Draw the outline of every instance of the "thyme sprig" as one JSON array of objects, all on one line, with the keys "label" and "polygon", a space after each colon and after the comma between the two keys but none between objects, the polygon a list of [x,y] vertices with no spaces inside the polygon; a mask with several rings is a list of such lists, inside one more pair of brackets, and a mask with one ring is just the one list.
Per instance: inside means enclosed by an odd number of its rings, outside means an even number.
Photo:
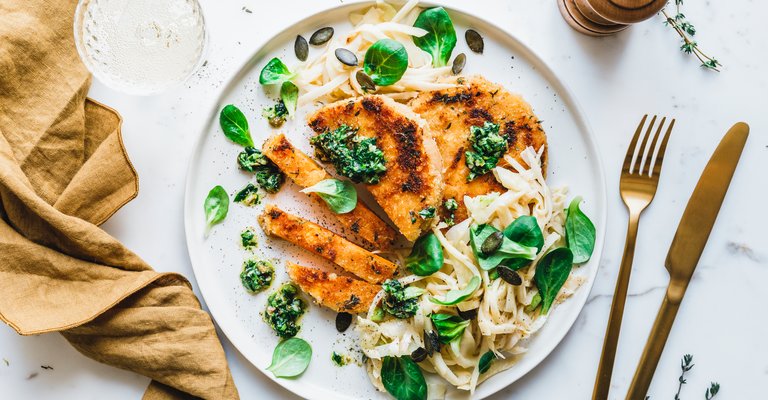
[{"label": "thyme sprig", "polygon": [[681,361],[681,374],[678,379],[679,383],[678,390],[674,398],[676,400],[680,400],[680,393],[683,385],[687,383],[685,377],[685,373],[689,371],[693,368],[694,364],[692,362],[693,356],[689,354],[685,354]]},{"label": "thyme sprig", "polygon": [[706,400],[710,400],[715,397],[715,396],[719,391],[720,387],[719,383],[715,382],[711,382],[711,383],[710,387],[706,390],[705,394],[705,398]]},{"label": "thyme sprig", "polygon": [[679,34],[682,40],[681,51],[687,54],[691,54],[698,58],[703,68],[719,72],[722,65],[718,60],[705,54],[699,47],[697,42],[692,38],[696,35],[696,30],[693,24],[689,22],[685,15],[681,11],[680,7],[683,3],[683,0],[674,0],[675,6],[675,16],[668,15],[666,8],[661,11],[665,18],[664,24],[670,26]]}]

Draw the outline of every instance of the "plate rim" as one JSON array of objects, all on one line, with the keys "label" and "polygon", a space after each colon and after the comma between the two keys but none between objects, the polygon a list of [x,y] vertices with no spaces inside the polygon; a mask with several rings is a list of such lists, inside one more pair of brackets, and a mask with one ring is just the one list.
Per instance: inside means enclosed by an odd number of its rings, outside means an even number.
[{"label": "plate rim", "polygon": [[[597,231],[596,243],[591,260],[596,260],[596,265],[588,275],[586,285],[580,288],[587,291],[577,306],[578,311],[564,317],[564,323],[567,327],[562,335],[553,340],[550,348],[531,360],[530,365],[507,379],[488,386],[498,375],[483,383],[484,389],[489,390],[480,397],[472,397],[480,399],[490,396],[513,384],[532,371],[554,352],[573,328],[576,321],[583,311],[593,289],[602,260],[607,226],[607,212],[608,204],[605,171],[601,153],[593,131],[580,104],[569,87],[565,84],[544,59],[516,35],[499,25],[473,13],[463,4],[456,6],[446,6],[434,1],[419,1],[418,7],[428,7],[443,6],[449,12],[454,11],[470,17],[502,33],[518,47],[537,68],[556,88],[559,95],[572,109],[574,118],[586,134],[584,138],[587,146],[596,156],[590,161],[596,165],[598,174],[595,178],[601,202],[603,206],[597,211],[603,224]],[[292,23],[263,40],[256,42],[250,54],[235,71],[226,78],[225,83],[215,94],[205,108],[209,114],[198,132],[190,158],[185,181],[184,200],[184,220],[185,242],[194,277],[206,305],[211,304],[205,290],[197,278],[197,271],[201,268],[195,260],[195,238],[192,226],[193,210],[192,198],[193,174],[196,165],[195,160],[199,158],[202,150],[203,143],[216,116],[218,107],[222,102],[226,94],[233,90],[244,75],[253,68],[252,64],[257,55],[265,46],[284,33],[315,19],[325,13],[348,9],[364,8],[375,4],[377,0],[350,0],[349,2],[322,9]],[[242,351],[234,338],[240,337],[218,321],[213,307],[207,306],[212,319],[236,350],[265,376],[286,391],[305,398],[321,398],[318,393],[311,393],[300,385],[290,385],[294,380],[279,379],[271,375],[264,367],[254,362],[249,355]]]}]

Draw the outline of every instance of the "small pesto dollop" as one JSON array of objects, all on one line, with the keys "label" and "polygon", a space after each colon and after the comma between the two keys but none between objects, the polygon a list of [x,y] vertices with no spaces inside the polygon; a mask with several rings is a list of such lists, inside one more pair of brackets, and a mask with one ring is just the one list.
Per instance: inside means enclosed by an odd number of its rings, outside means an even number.
[{"label": "small pesto dollop", "polygon": [[443,207],[447,211],[446,216],[443,221],[449,226],[453,225],[455,222],[454,220],[455,212],[458,208],[458,203],[454,198],[450,198],[444,202]]},{"label": "small pesto dollop", "polygon": [[342,367],[348,365],[351,360],[349,356],[347,355],[343,355],[336,353],[338,352],[333,351],[331,357],[332,362],[337,366]]},{"label": "small pesto dollop", "polygon": [[243,285],[249,292],[256,293],[268,288],[271,284],[274,278],[274,268],[270,262],[262,260],[247,259],[244,263],[240,278]]},{"label": "small pesto dollop", "polygon": [[274,163],[271,162],[260,150],[253,147],[246,147],[243,152],[239,153],[237,159],[239,168],[245,171],[254,173],[258,185],[268,193],[277,193],[285,180],[285,176]]},{"label": "small pesto dollop", "polygon": [[298,296],[298,288],[292,284],[286,283],[280,289],[269,296],[266,309],[264,313],[264,319],[273,329],[278,336],[285,339],[290,338],[296,335],[300,328],[298,320],[305,311],[306,304]]},{"label": "small pesto dollop", "polygon": [[500,159],[507,150],[508,146],[507,140],[499,134],[499,125],[486,121],[483,127],[472,126],[470,129],[470,141],[473,149],[465,152],[466,164],[470,171],[466,181],[471,181],[477,177],[485,174],[495,167]]},{"label": "small pesto dollop", "polygon": [[247,250],[251,250],[257,246],[257,241],[255,233],[253,228],[248,227],[240,234],[242,246]]},{"label": "small pesto dollop", "polygon": [[250,207],[257,205],[261,203],[261,197],[256,186],[249,182],[245,187],[236,194],[234,198],[234,201]]},{"label": "small pesto dollop", "polygon": [[274,106],[264,108],[262,112],[262,116],[267,119],[270,125],[275,128],[278,128],[284,124],[289,113],[287,108],[284,103],[282,99],[278,100]]},{"label": "small pesto dollop", "polygon": [[309,142],[314,146],[317,157],[322,161],[332,163],[338,173],[357,183],[363,182],[369,184],[377,184],[386,170],[386,162],[383,151],[376,144],[376,139],[357,135],[357,130],[342,124],[339,128],[322,133],[312,138]]},{"label": "small pesto dollop", "polygon": [[240,169],[250,172],[255,172],[258,168],[267,166],[272,164],[270,160],[257,148],[248,146],[238,155],[237,159]]},{"label": "small pesto dollop", "polygon": [[398,280],[392,279],[388,279],[382,284],[382,288],[385,294],[381,304],[383,310],[397,318],[404,319],[412,317],[418,311],[418,298],[424,291],[417,288],[409,288],[402,285]]}]

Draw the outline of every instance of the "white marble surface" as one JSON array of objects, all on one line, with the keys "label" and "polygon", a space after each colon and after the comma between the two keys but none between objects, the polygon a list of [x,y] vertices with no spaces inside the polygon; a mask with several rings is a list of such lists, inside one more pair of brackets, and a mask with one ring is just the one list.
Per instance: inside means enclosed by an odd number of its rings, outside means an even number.
[{"label": "white marble surface", "polygon": [[[721,74],[701,70],[695,61],[679,53],[676,35],[657,18],[641,23],[614,37],[597,39],[579,35],[562,22],[555,1],[475,0],[474,12],[504,27],[534,49],[560,75],[582,105],[599,140],[607,174],[609,193],[609,226],[601,268],[590,299],[571,332],[550,357],[528,375],[493,398],[589,399],[624,239],[626,213],[618,194],[619,169],[631,133],[643,113],[658,113],[678,118],[657,197],[642,218],[630,291],[610,398],[623,398],[667,283],[663,262],[680,215],[702,169],[721,136],[732,123],[743,119],[751,125],[752,133],[716,225],[681,308],[650,390],[652,398],[672,398],[677,388],[679,360],[684,353],[692,353],[696,364],[683,391],[683,399],[702,399],[710,380],[722,384],[720,399],[765,399],[768,392],[768,297],[763,285],[768,279],[768,217],[765,211],[768,165],[768,24],[768,5],[752,0],[686,2],[684,13],[697,25],[700,45],[726,65]],[[182,205],[185,175],[195,136],[221,81],[242,64],[262,41],[294,20],[337,4],[339,0],[223,1],[201,0],[210,33],[208,64],[182,87],[159,96],[133,97],[114,92],[95,81],[90,96],[119,110],[124,118],[123,133],[128,152],[140,176],[140,194],[103,227],[161,271],[177,271],[194,280],[183,239]],[[139,399],[148,382],[147,378],[96,363],[80,355],[57,334],[20,338],[7,326],[0,329],[0,383],[2,398],[19,399],[114,399]],[[223,338],[233,374],[242,398],[293,398],[253,367]],[[459,4],[462,0],[444,0],[444,5]]]}]

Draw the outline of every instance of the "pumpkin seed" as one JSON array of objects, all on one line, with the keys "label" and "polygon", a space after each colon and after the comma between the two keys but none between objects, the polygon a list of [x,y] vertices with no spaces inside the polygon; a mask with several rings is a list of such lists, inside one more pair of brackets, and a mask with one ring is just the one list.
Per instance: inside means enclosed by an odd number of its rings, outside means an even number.
[{"label": "pumpkin seed", "polygon": [[297,35],[294,46],[295,56],[301,61],[306,61],[308,57],[308,44],[305,38],[300,35]]},{"label": "pumpkin seed", "polygon": [[484,41],[481,35],[476,31],[472,29],[468,29],[465,34],[465,39],[469,48],[474,52],[482,54],[484,49]]},{"label": "pumpkin seed", "polygon": [[490,255],[497,251],[501,247],[504,238],[503,233],[499,231],[495,231],[485,239],[481,246],[481,252],[485,255]]},{"label": "pumpkin seed", "polygon": [[335,324],[338,332],[343,332],[348,329],[352,322],[352,315],[348,313],[344,312],[337,313]]},{"label": "pumpkin seed", "polygon": [[339,48],[335,50],[335,55],[338,60],[343,64],[350,66],[358,66],[358,59],[354,53],[347,49],[343,48]]},{"label": "pumpkin seed", "polygon": [[359,70],[356,74],[356,80],[360,85],[364,92],[371,92],[376,90],[376,86],[371,77],[366,74],[363,70]]},{"label": "pumpkin seed", "polygon": [[512,269],[506,266],[500,265],[496,269],[500,277],[505,281],[513,286],[517,286],[522,284],[522,279],[518,273]]},{"label": "pumpkin seed", "polygon": [[419,347],[411,353],[411,357],[413,361],[418,363],[419,362],[424,361],[428,355],[428,353],[425,348],[421,347]]},{"label": "pumpkin seed", "polygon": [[463,69],[465,65],[466,61],[466,56],[463,52],[455,57],[452,66],[452,72],[454,75],[458,75]]},{"label": "pumpkin seed", "polygon": [[309,42],[311,45],[318,46],[326,43],[333,37],[334,33],[334,29],[331,27],[325,27],[318,30],[311,35]]},{"label": "pumpkin seed", "polygon": [[441,346],[439,341],[439,337],[437,333],[433,331],[428,332],[424,329],[423,336],[425,345],[425,349],[428,355],[431,356],[436,352],[440,352],[440,348]]},{"label": "pumpkin seed", "polygon": [[478,311],[477,307],[474,309],[468,310],[466,311],[458,310],[458,314],[462,319],[467,320],[471,320],[477,317]]}]

